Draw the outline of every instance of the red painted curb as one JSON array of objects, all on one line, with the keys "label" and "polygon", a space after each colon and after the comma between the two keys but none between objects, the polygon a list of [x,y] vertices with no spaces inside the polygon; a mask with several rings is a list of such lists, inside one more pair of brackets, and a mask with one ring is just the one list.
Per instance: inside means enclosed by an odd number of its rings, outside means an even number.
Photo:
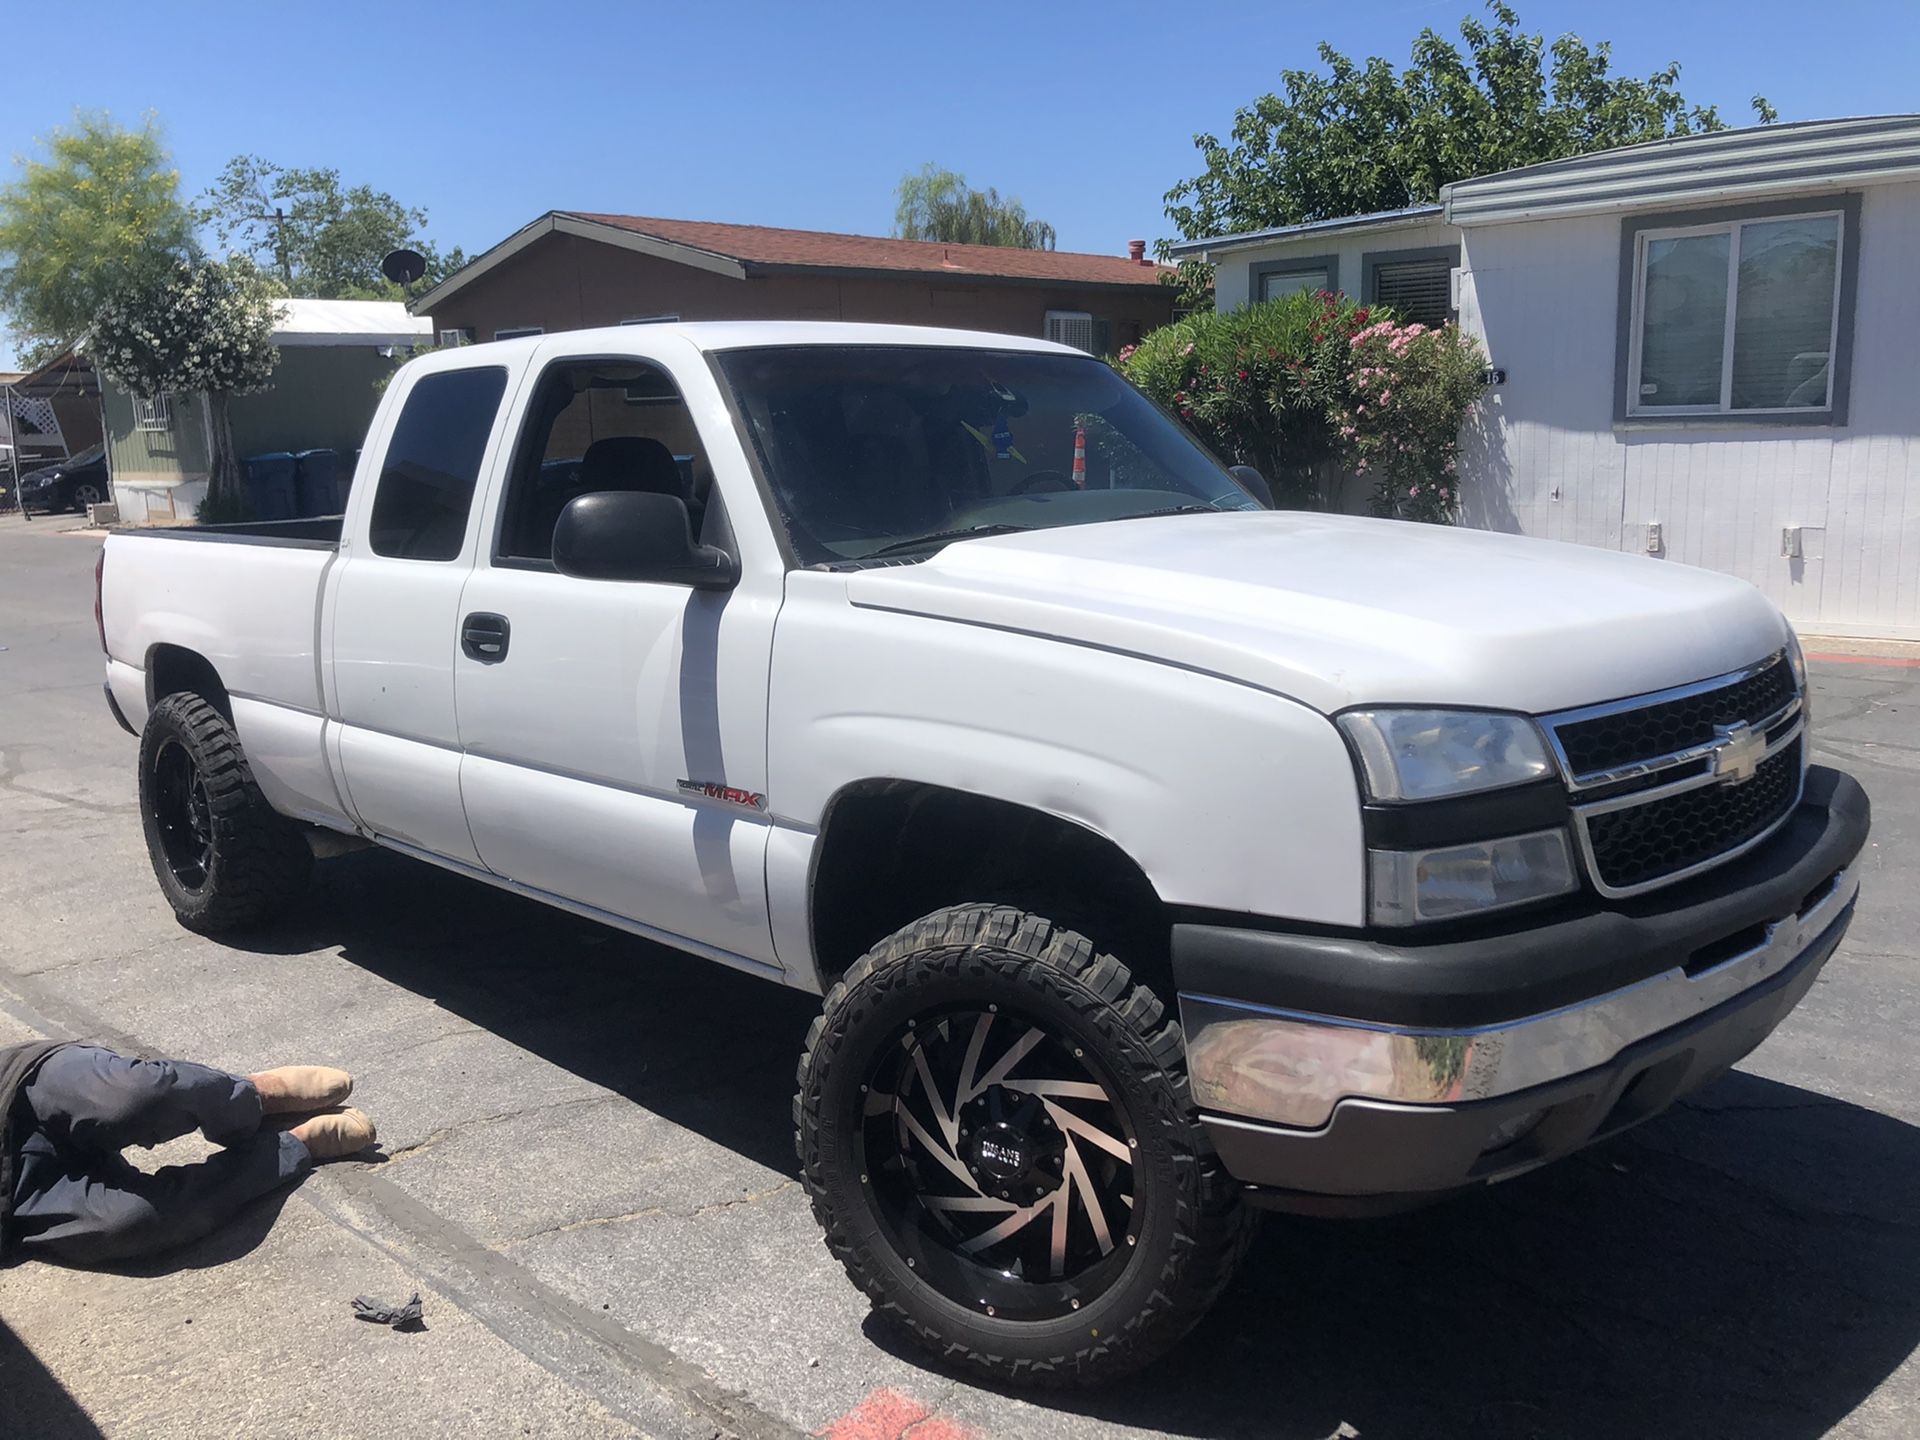
[{"label": "red painted curb", "polygon": [[882,1387],[874,1390],[855,1408],[817,1433],[821,1440],[977,1440],[972,1431],[932,1413],[921,1403],[893,1389]]},{"label": "red painted curb", "polygon": [[925,1407],[894,1390],[878,1387],[851,1411],[818,1432],[822,1440],[898,1440],[909,1427],[927,1418],[930,1413]]},{"label": "red painted curb", "polygon": [[1897,657],[1809,652],[1805,658],[1810,662],[1863,665],[1896,668],[1920,668],[1920,657]]}]

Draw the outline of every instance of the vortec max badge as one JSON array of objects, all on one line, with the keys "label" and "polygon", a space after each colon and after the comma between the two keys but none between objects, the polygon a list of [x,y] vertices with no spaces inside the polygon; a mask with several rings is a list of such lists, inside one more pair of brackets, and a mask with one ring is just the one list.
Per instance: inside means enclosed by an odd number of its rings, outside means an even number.
[{"label": "vortec max badge", "polygon": [[714,799],[756,810],[764,810],[765,798],[763,794],[710,782],[697,781],[683,778],[677,781],[677,788],[683,793]]}]

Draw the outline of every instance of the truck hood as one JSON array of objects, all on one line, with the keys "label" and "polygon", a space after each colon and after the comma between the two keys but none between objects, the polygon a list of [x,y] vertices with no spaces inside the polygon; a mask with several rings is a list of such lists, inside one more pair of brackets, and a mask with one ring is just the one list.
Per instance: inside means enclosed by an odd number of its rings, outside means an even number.
[{"label": "truck hood", "polygon": [[1782,647],[1789,630],[1775,606],[1744,581],[1686,566],[1594,548],[1412,523],[1293,512],[1237,513],[1117,521],[960,542],[917,564],[852,572],[847,581],[852,604],[1044,636],[1220,675],[1299,700],[1325,713],[1365,704],[1455,705],[1543,713],[1688,683],[1739,668]]}]

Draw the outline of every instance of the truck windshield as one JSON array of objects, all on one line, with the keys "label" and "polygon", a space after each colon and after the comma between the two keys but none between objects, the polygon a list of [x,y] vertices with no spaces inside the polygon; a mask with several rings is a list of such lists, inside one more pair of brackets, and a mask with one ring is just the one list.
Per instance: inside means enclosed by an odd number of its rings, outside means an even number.
[{"label": "truck windshield", "polygon": [[795,346],[722,352],[718,363],[736,399],[793,548],[803,565],[857,562],[881,554],[908,558],[970,535],[1100,522],[1187,509],[1250,510],[1258,506],[1187,433],[1101,362],[1090,357],[963,348]]}]

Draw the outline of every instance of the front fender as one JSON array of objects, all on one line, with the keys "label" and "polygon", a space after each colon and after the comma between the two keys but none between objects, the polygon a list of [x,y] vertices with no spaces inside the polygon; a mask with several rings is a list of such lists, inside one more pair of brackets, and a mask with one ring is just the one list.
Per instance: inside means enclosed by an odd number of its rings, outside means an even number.
[{"label": "front fender", "polygon": [[1359,798],[1349,756],[1330,721],[1304,705],[1227,679],[1093,648],[978,626],[848,606],[828,576],[795,575],[777,630],[770,700],[769,800],[776,825],[792,833],[816,833],[832,797],[848,784],[874,774],[938,785],[1045,811],[1109,838],[1137,863],[1165,903],[1335,925],[1359,925],[1364,919],[1364,871]]}]

